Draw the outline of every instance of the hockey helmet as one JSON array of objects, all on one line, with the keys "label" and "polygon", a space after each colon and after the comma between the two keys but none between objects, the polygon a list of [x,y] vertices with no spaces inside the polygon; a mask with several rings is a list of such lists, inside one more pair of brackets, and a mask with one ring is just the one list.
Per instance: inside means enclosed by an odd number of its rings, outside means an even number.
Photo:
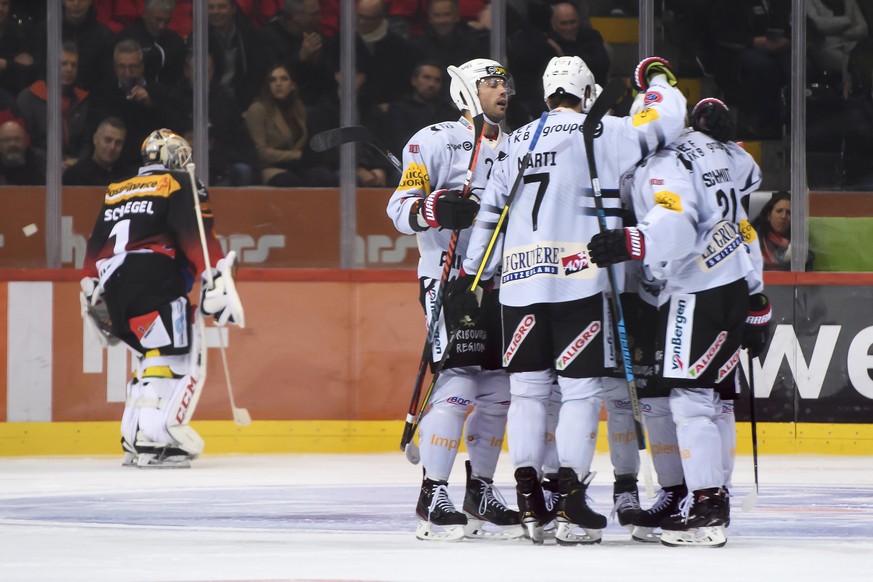
[{"label": "hockey helmet", "polygon": [[451,77],[450,96],[460,111],[469,110],[474,117],[483,112],[478,96],[478,87],[481,80],[494,77],[503,79],[506,84],[507,94],[511,96],[515,92],[511,77],[505,67],[496,61],[490,59],[478,58],[469,61],[457,67],[449,66],[448,71]]},{"label": "hockey helmet", "polygon": [[577,56],[566,56],[564,57],[553,57],[549,62],[543,75],[543,87],[545,100],[557,93],[564,94],[569,94],[577,97],[583,101],[582,108],[584,112],[588,111],[596,98],[597,92],[594,75],[583,60]]},{"label": "hockey helmet", "polygon": [[164,128],[152,132],[143,142],[141,149],[143,164],[159,164],[170,170],[181,170],[191,161],[192,153],[191,147],[185,139],[172,131]]}]

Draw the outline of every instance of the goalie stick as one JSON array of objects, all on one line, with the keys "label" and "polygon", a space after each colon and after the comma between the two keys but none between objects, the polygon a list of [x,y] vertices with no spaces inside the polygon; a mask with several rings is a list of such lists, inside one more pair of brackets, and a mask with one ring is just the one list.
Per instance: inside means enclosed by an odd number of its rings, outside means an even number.
[{"label": "goalie stick", "polygon": [[[419,407],[419,402],[425,374],[431,359],[433,340],[437,332],[438,324],[444,299],[446,284],[449,278],[459,237],[461,231],[453,231],[448,245],[439,287],[433,306],[424,347],[412,393],[410,405],[407,413],[400,444],[400,448],[414,464],[418,462],[419,455],[417,449],[412,441],[424,409],[429,399],[431,389],[428,390],[424,403]],[[473,174],[478,158],[486,126],[483,113],[473,117],[473,130],[475,138],[475,142],[466,174],[461,196],[465,198],[469,196]],[[448,345],[442,357],[445,358],[448,351]]]},{"label": "goalie stick", "polygon": [[310,148],[317,152],[322,152],[339,146],[346,143],[360,143],[369,146],[383,156],[398,172],[402,172],[402,165],[396,156],[387,149],[383,148],[378,144],[378,140],[371,130],[366,127],[357,125],[336,128],[321,132],[310,139]]},{"label": "goalie stick", "polygon": [[[195,166],[192,162],[185,167],[190,179],[194,200],[195,212],[205,267],[204,273],[210,287],[214,286],[214,282],[205,233],[195,173]],[[227,359],[224,343],[224,339],[219,330],[219,346],[230,404],[234,421],[238,426],[247,426],[251,424],[251,417],[247,409],[235,405]],[[204,342],[203,350],[207,349]]]},{"label": "goalie stick", "polygon": [[[641,470],[643,474],[647,495],[653,498],[654,488],[642,420],[640,403],[637,391],[625,326],[624,314],[618,293],[620,288],[618,284],[614,265],[608,265],[607,270],[610,289],[610,301],[621,350],[620,356],[624,370],[634,421],[634,427],[642,463]],[[606,114],[627,91],[623,79],[613,78],[592,106],[583,123],[582,131],[600,231],[601,233],[607,230],[606,219],[594,151],[594,140],[597,129]]]}]

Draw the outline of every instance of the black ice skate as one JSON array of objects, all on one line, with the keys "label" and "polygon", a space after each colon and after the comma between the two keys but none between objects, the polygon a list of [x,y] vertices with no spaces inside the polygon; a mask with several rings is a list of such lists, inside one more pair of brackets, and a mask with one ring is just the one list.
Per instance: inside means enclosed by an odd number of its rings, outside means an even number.
[{"label": "black ice skate", "polygon": [[689,546],[712,547],[721,547],[726,544],[725,525],[727,514],[726,495],[723,488],[709,488],[695,491],[681,502],[679,512],[664,519],[660,524],[662,529],[661,543],[671,547]]},{"label": "black ice skate", "polygon": [[560,495],[558,473],[548,473],[543,476],[542,486],[544,494],[544,499],[549,522],[554,521],[557,513],[557,506]]},{"label": "black ice skate", "polygon": [[651,507],[637,513],[632,521],[633,528],[632,539],[641,542],[658,543],[661,536],[653,531],[660,527],[661,521],[670,516],[679,512],[679,504],[688,494],[686,486],[682,484],[662,488]]},{"label": "black ice skate", "polygon": [[508,508],[505,501],[500,493],[493,485],[493,480],[473,475],[470,461],[466,461],[465,465],[467,478],[466,491],[463,508],[467,518],[465,533],[467,537],[476,538],[499,539],[513,539],[521,537],[523,533],[519,513]]},{"label": "black ice skate", "polygon": [[419,524],[416,531],[416,537],[421,540],[450,541],[458,541],[464,537],[464,528],[468,522],[464,514],[456,510],[448,495],[447,481],[435,481],[424,477],[416,510],[419,519]]},{"label": "black ice skate", "polygon": [[631,531],[633,528],[632,521],[640,509],[639,494],[637,484],[637,478],[632,475],[616,475],[613,492],[613,500],[614,504],[611,517],[617,517],[618,521],[621,526],[627,526]]},{"label": "black ice skate", "polygon": [[524,535],[535,544],[543,544],[544,538],[544,526],[551,521],[552,515],[546,506],[542,487],[536,470],[532,467],[520,467],[515,471],[516,487],[520,518],[524,531]]},{"label": "black ice skate", "polygon": [[588,506],[587,491],[588,486],[595,474],[590,472],[581,483],[574,469],[567,467],[561,467],[558,473],[559,479],[560,495],[556,519],[558,524],[556,535],[557,544],[566,545],[601,543],[602,531],[607,525],[606,517],[595,512]]}]

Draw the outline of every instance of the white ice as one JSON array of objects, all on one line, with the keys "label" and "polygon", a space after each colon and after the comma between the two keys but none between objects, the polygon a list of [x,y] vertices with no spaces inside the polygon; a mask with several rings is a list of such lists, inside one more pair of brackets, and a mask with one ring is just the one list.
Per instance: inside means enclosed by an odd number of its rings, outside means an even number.
[{"label": "white ice", "polygon": [[[227,581],[411,581],[529,582],[551,580],[581,581],[754,582],[873,581],[873,461],[866,457],[762,456],[759,460],[760,495],[754,510],[743,512],[739,505],[754,483],[751,457],[738,458],[728,544],[722,549],[674,548],[633,543],[624,529],[610,522],[601,545],[582,547],[534,546],[525,541],[465,541],[454,544],[416,541],[414,511],[421,473],[399,453],[376,455],[326,455],[204,456],[189,470],[142,470],[120,467],[120,457],[0,458],[0,581],[161,581],[184,582]],[[596,509],[607,515],[611,507],[611,472],[607,455],[597,455],[594,468],[599,472],[589,491]],[[508,458],[502,457],[495,481],[512,504],[515,496]],[[459,455],[450,491],[458,506],[463,501],[463,455]]]}]

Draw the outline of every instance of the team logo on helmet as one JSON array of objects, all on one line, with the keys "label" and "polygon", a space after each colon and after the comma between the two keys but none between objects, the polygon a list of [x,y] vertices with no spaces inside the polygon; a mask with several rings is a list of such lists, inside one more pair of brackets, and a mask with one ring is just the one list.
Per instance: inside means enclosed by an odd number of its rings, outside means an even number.
[{"label": "team logo on helmet", "polygon": [[505,78],[508,76],[505,67],[499,66],[487,65],[485,69],[486,76],[499,76]]}]

